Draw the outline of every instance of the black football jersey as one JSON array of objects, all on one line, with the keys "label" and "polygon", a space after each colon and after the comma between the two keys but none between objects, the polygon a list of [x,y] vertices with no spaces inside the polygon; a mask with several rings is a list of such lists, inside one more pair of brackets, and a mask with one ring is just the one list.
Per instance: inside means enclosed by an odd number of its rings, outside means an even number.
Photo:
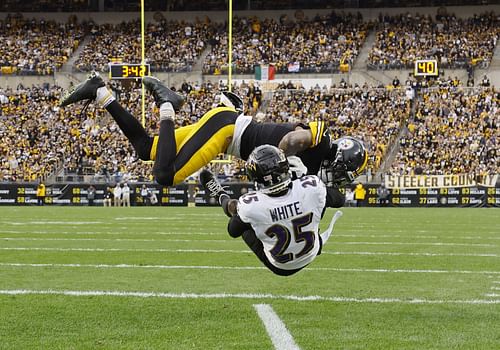
[{"label": "black football jersey", "polygon": [[[245,130],[242,135],[241,141],[240,154],[242,159],[246,160],[255,147],[266,144],[278,146],[282,138],[288,133],[295,130],[298,125],[305,129],[311,129],[311,124],[318,124],[315,122],[308,125],[293,123],[260,123],[252,121]],[[323,159],[328,156],[330,148],[330,134],[325,129],[321,134],[314,137],[316,145],[305,150],[297,154],[307,168],[309,174],[315,175],[319,172]]]}]

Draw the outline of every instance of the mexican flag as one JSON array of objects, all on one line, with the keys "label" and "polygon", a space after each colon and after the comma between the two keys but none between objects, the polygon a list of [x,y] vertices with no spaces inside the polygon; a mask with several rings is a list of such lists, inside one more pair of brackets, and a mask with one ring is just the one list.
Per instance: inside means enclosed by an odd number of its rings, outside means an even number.
[{"label": "mexican flag", "polygon": [[253,68],[255,68],[255,79],[258,80],[274,80],[275,78],[275,67],[271,65],[257,65]]}]

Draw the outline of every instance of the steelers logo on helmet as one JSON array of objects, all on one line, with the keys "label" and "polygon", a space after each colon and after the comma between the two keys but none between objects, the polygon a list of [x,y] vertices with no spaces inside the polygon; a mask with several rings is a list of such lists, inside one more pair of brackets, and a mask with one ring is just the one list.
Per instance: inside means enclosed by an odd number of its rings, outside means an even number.
[{"label": "steelers logo on helmet", "polygon": [[320,176],[327,185],[334,185],[341,186],[353,182],[356,177],[361,175],[367,164],[368,158],[368,154],[361,140],[349,136],[345,136],[331,142],[331,158],[325,160],[320,171]]},{"label": "steelers logo on helmet", "polygon": [[338,148],[341,150],[346,150],[350,149],[354,147],[354,141],[348,138],[343,138],[339,140],[338,144]]}]

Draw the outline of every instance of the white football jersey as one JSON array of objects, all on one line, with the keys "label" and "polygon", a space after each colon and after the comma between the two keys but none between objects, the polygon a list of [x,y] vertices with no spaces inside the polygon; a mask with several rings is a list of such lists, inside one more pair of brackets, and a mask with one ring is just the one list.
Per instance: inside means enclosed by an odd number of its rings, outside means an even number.
[{"label": "white football jersey", "polygon": [[310,263],[316,256],[320,250],[319,227],[322,213],[326,203],[326,188],[323,182],[315,175],[309,175],[293,181],[292,187],[285,196],[273,197],[258,191],[245,194],[239,198],[238,213],[242,221],[251,225],[258,239],[262,241],[267,258],[276,267],[286,270],[298,269]]}]

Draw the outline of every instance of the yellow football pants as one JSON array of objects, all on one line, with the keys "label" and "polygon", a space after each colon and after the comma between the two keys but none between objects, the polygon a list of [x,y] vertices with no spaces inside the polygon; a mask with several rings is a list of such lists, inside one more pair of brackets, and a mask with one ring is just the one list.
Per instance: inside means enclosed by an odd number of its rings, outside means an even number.
[{"label": "yellow football pants", "polygon": [[[236,119],[238,115],[233,109],[225,107],[219,107],[211,110],[204,114],[200,120],[193,124],[175,129],[176,153],[175,163],[174,165],[175,173],[173,181],[173,185],[181,183],[189,176],[205,166],[219,154],[226,151],[232,139]],[[159,137],[155,135],[150,154],[151,160],[155,160]]]}]

